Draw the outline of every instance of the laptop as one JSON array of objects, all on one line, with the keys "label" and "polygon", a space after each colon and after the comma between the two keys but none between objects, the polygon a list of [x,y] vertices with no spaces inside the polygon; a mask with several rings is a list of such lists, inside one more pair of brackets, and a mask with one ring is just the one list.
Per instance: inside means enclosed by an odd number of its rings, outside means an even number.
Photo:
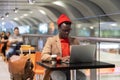
[{"label": "laptop", "polygon": [[91,44],[89,45],[72,45],[71,48],[70,61],[66,61],[65,63],[75,63],[88,62],[93,62],[95,59],[96,45]]}]

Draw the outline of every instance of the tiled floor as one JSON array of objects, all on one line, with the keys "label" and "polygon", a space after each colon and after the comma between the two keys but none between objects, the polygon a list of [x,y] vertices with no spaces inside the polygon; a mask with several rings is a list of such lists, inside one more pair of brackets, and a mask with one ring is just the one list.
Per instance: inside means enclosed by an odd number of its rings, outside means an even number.
[{"label": "tiled floor", "polygon": [[8,67],[7,63],[3,61],[2,57],[0,55],[0,80],[10,80],[10,78],[9,74]]},{"label": "tiled floor", "polygon": [[[120,66],[120,55],[119,54],[115,55],[117,54],[109,54],[104,52],[103,51],[101,55],[100,53],[101,59],[101,61],[103,61],[116,64],[116,66],[115,70],[111,73],[112,72],[108,73],[110,72],[106,73],[102,73],[99,75],[99,79],[97,80],[120,80],[120,67],[117,66]],[[1,55],[0,58],[0,80],[10,80],[9,72],[8,71],[8,67],[7,63],[2,60]],[[89,75],[87,80],[91,80],[89,78]]]}]

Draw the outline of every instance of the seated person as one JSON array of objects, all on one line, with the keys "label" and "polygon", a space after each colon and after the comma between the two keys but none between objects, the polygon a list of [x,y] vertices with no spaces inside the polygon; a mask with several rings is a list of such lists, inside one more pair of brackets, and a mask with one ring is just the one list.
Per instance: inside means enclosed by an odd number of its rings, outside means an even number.
[{"label": "seated person", "polygon": [[5,58],[5,54],[7,47],[8,37],[6,35],[4,31],[2,31],[1,40],[1,44],[3,45],[2,48],[2,52]]},{"label": "seated person", "polygon": [[6,56],[8,60],[12,55],[20,55],[15,51],[18,50],[19,50],[21,45],[23,44],[23,39],[21,35],[19,33],[19,29],[20,28],[16,27],[14,29],[14,34],[12,36],[11,34],[8,40],[9,42],[9,48],[6,53]]},{"label": "seated person", "polygon": [[[64,14],[62,14],[58,19],[57,23],[58,25],[58,31],[59,31],[58,35],[51,37],[48,38],[44,47],[42,51],[42,53],[41,60],[45,61],[49,61],[51,60],[51,56],[52,54],[56,54],[60,60],[65,61],[69,60],[70,56],[70,46],[73,45],[79,45],[79,40],[75,38],[69,36],[69,34],[71,30],[71,20]],[[44,79],[42,80],[50,80],[51,77],[52,79],[53,80],[70,80],[70,71],[68,70],[63,70],[65,71],[62,70],[58,71],[60,70],[55,71],[57,70],[52,71],[47,69],[45,72]],[[86,80],[86,78],[85,74],[78,70],[76,72],[77,77],[76,75],[76,79],[78,80]]]}]

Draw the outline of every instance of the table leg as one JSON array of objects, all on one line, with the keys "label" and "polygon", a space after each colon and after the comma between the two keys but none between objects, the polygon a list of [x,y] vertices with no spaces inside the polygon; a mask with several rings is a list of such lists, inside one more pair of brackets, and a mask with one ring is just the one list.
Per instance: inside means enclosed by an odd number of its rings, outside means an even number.
[{"label": "table leg", "polygon": [[71,70],[70,74],[71,72],[71,80],[76,80],[76,70]]},{"label": "table leg", "polygon": [[96,69],[90,69],[90,80],[97,80],[97,73]]}]

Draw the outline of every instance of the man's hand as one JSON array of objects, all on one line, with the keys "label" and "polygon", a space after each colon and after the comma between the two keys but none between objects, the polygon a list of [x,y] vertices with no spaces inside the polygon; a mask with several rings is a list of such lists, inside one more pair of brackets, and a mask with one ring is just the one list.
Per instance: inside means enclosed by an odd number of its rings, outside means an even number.
[{"label": "man's hand", "polygon": [[68,61],[70,60],[70,56],[65,56],[67,57],[61,57],[61,59],[63,62]]},{"label": "man's hand", "polygon": [[12,42],[13,43],[17,43],[19,41],[17,39],[13,39]]}]

